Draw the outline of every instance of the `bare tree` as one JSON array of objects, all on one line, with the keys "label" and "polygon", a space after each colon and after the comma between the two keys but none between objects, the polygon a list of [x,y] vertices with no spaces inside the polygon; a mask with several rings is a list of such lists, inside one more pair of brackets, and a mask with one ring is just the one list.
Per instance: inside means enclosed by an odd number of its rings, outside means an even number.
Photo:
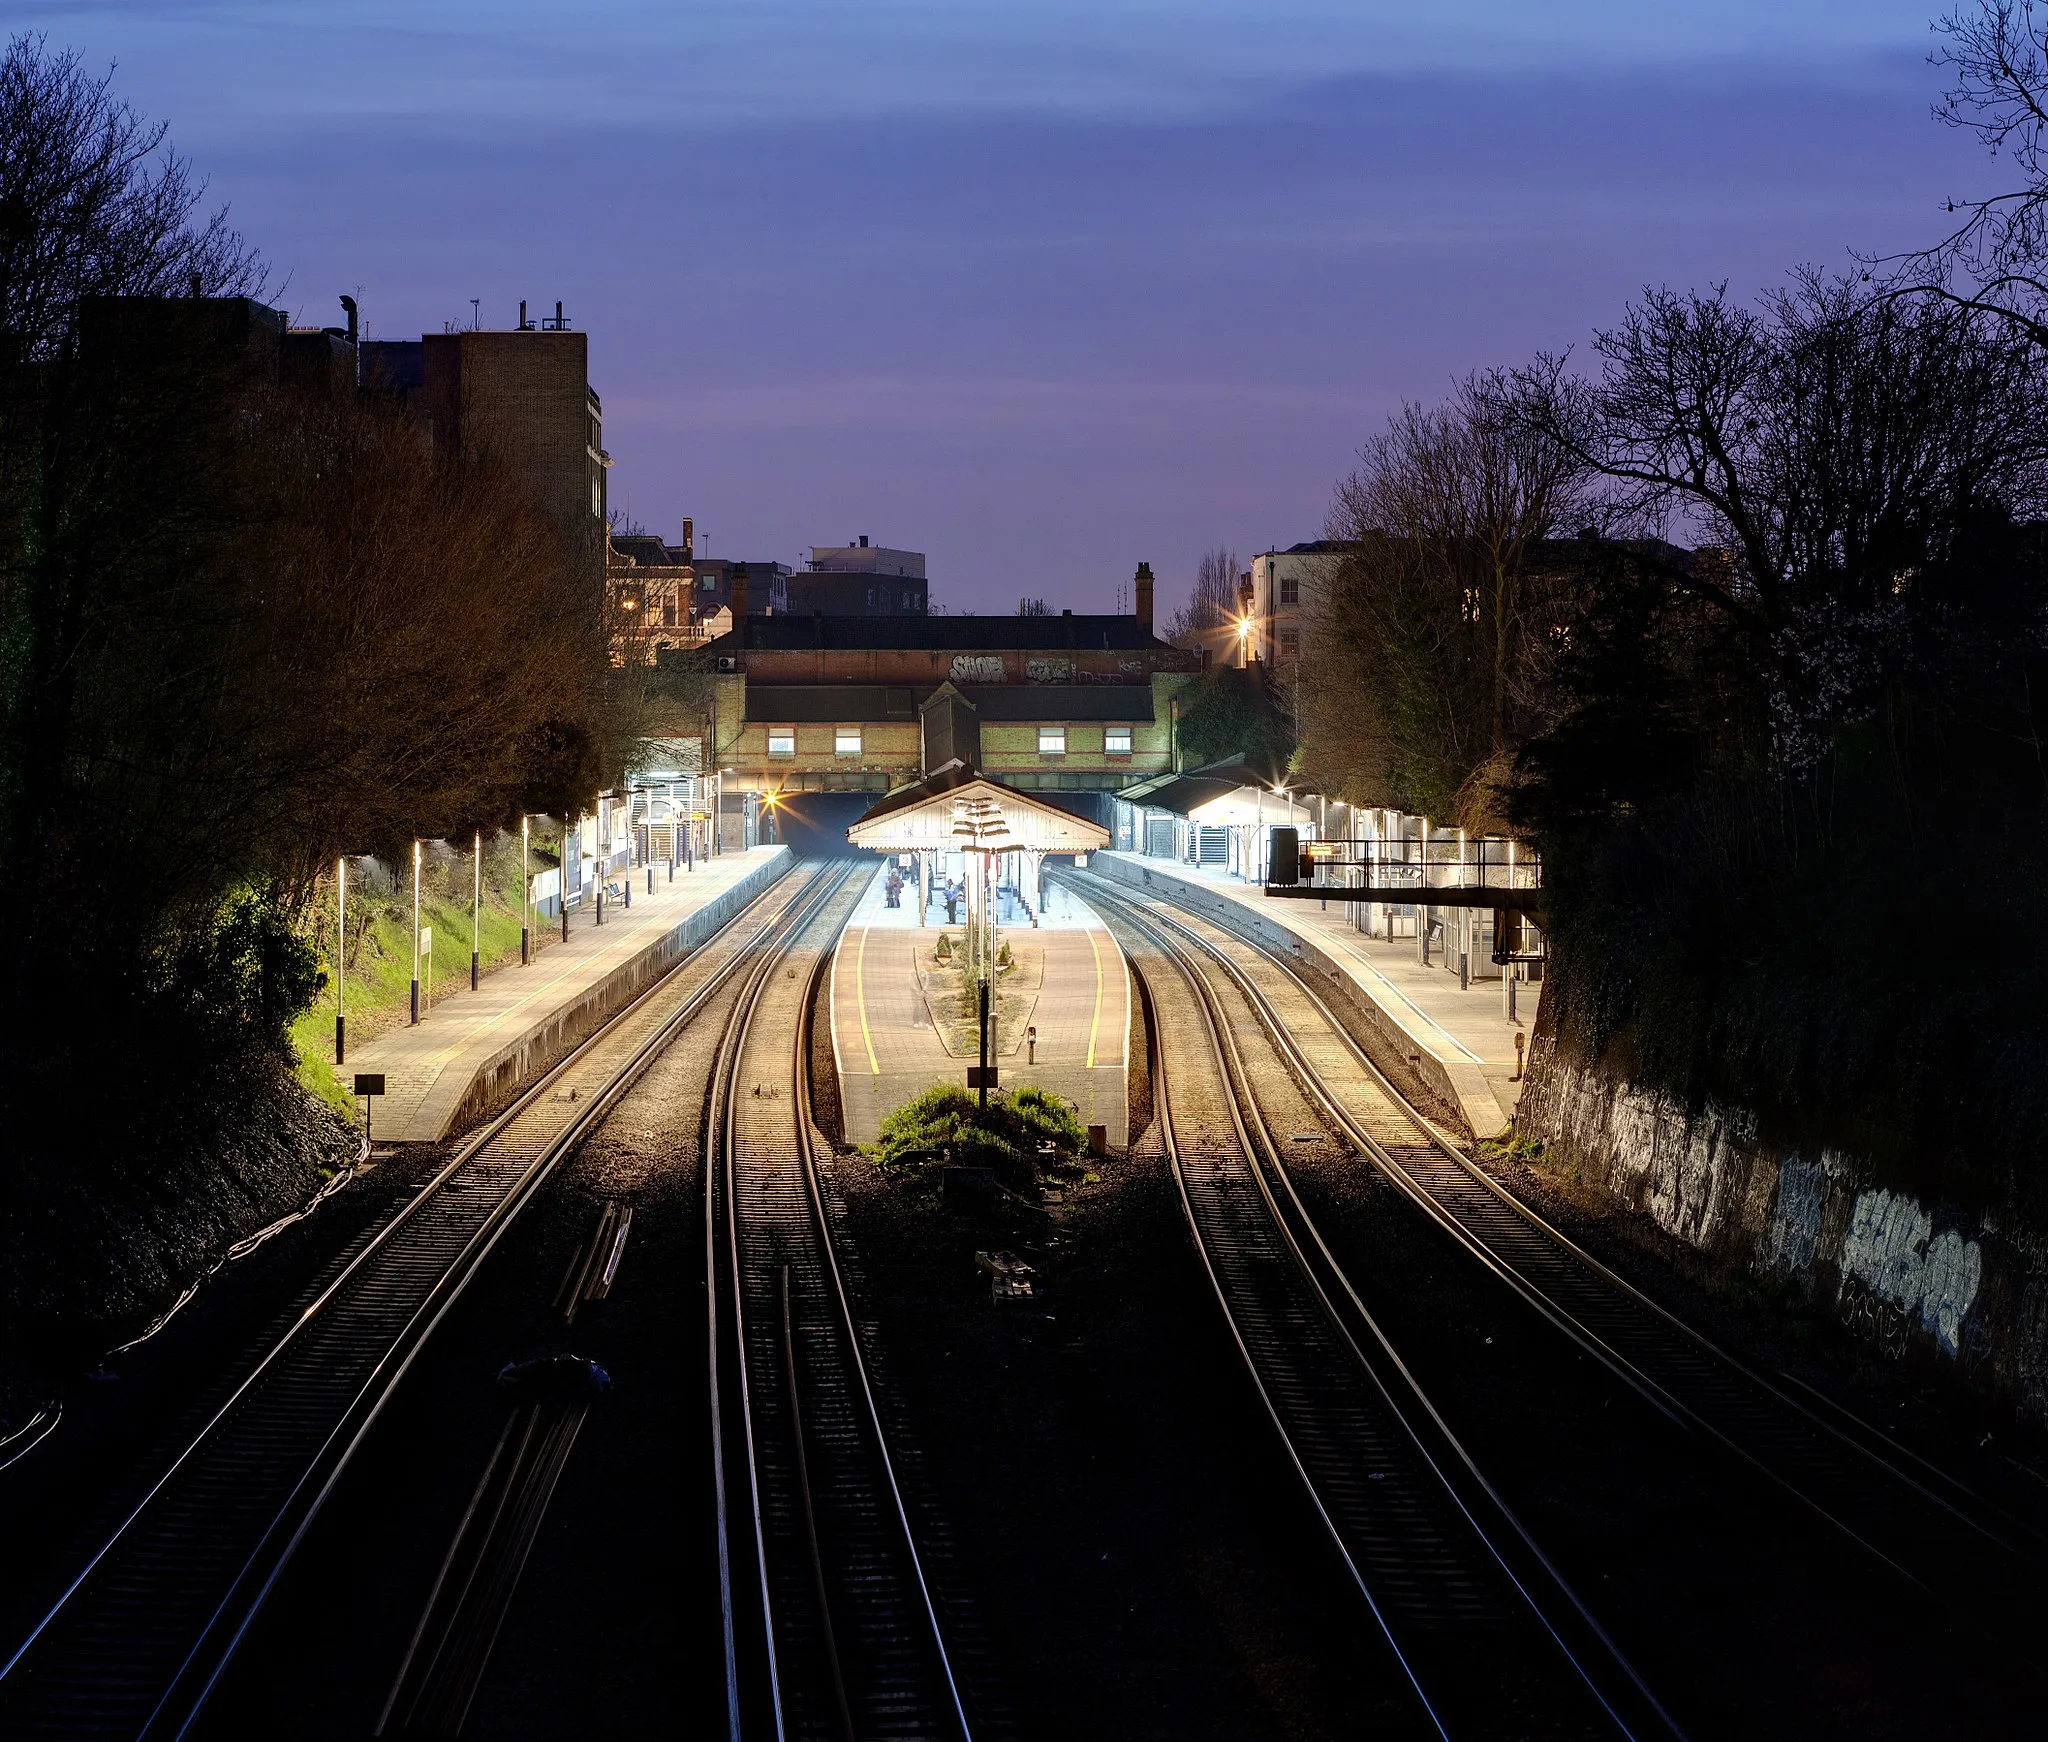
[{"label": "bare tree", "polygon": [[1798,759],[1818,754],[1834,725],[1866,705],[1883,673],[1908,656],[1917,598],[1935,588],[1982,524],[2037,517],[2048,504],[2048,401],[2032,338],[1993,311],[1941,294],[1915,295],[1809,273],[1755,310],[1731,305],[1722,286],[1707,294],[1648,291],[1616,328],[1596,335],[1599,377],[1580,381],[1555,357],[1516,373],[1500,400],[1504,415],[1567,451],[1601,484],[1608,517],[1648,533],[1678,519],[1696,541],[1727,551],[1722,561],[1666,546],[1642,546],[1642,565],[1657,583],[1692,595],[1747,637],[1751,659],[1771,677],[1780,753]]},{"label": "bare tree", "polygon": [[1239,567],[1236,552],[1221,544],[1201,556],[1189,600],[1167,621],[1166,639],[1178,646],[1219,648],[1227,645],[1238,610]]},{"label": "bare tree", "polygon": [[1993,157],[2002,157],[2017,170],[2017,185],[1980,197],[1951,198],[1944,205],[1952,226],[1933,246],[1901,254],[1862,256],[1885,295],[1935,298],[1990,312],[2016,326],[2037,344],[2048,343],[2048,16],[2037,11],[2034,0],[1980,0],[1975,9],[1947,13],[1933,26],[1942,41],[1929,58],[1954,79],[1932,111],[1940,124],[1978,137]]},{"label": "bare tree", "polygon": [[0,364],[37,363],[58,354],[72,333],[82,300],[101,295],[216,295],[259,290],[263,274],[259,261],[227,223],[225,209],[201,215],[205,187],[167,143],[165,124],[150,122],[110,93],[110,77],[87,74],[76,51],[49,52],[45,38],[23,34],[12,37],[0,62],[0,333],[7,345]]},{"label": "bare tree", "polygon": [[1494,816],[1493,790],[1505,776],[1533,690],[1548,617],[1530,604],[1544,589],[1543,545],[1584,512],[1585,463],[1545,430],[1502,411],[1513,384],[1494,373],[1470,378],[1437,408],[1410,403],[1361,452],[1361,465],[1338,486],[1325,534],[1343,550],[1309,586],[1303,679],[1304,764],[1364,802],[1401,804],[1442,817],[1458,812],[1475,824]]}]

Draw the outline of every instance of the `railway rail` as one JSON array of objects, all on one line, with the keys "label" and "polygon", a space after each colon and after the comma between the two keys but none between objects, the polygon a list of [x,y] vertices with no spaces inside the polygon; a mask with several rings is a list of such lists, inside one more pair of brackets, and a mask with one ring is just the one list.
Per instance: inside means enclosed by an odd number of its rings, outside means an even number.
[{"label": "railway rail", "polygon": [[1235,1344],[1309,1498],[1414,1693],[1429,1732],[1442,1736],[1670,1736],[1677,1728],[1465,1452],[1347,1282],[1293,1191],[1276,1141],[1260,1112],[1237,1020],[1186,948],[1150,914],[1090,881],[1087,893],[1169,966],[1169,975],[1147,972],[1144,952],[1136,952],[1151,1018],[1160,1127],[1186,1222]]},{"label": "railway rail", "polygon": [[809,1088],[813,1009],[821,974],[861,887],[848,875],[821,903],[802,934],[757,967],[724,1041],[707,1116],[706,1220],[712,1423],[729,1736],[754,1737],[971,1737],[966,1701],[903,1493],[834,1242],[826,1187],[815,1152]]},{"label": "railway rail", "polygon": [[[1898,1444],[1877,1428],[1788,1378],[1758,1372],[1645,1295],[1489,1177],[1371,1061],[1324,993],[1300,965],[1227,927],[1140,901],[1091,876],[1087,894],[1144,915],[1231,986],[1322,1115],[1393,1185],[1553,1326],[1681,1428],[1701,1436],[1916,1586],[1954,1586],[1960,1552],[2000,1590],[2025,1581],[2043,1546],[2032,1526]],[[1302,1044],[1307,1026],[1325,1027],[1399,1113],[1407,1130],[1396,1138],[1378,1133],[1328,1085]]]},{"label": "railway rail", "polygon": [[177,1737],[187,1733],[328,1495],[425,1343],[505,1231],[546,1180],[672,1040],[736,976],[751,969],[812,911],[825,869],[797,869],[654,983],[470,1138],[397,1215],[379,1227],[233,1390],[0,1667],[0,1733],[11,1737]]}]

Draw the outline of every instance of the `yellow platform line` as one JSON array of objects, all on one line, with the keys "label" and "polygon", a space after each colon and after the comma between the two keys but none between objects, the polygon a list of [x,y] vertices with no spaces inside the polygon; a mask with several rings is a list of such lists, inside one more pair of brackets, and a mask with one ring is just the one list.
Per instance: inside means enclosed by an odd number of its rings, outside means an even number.
[{"label": "yellow platform line", "polygon": [[1093,927],[1089,927],[1086,931],[1095,965],[1096,989],[1086,1062],[1086,1068],[1094,1068],[1096,1061],[1097,1043],[1104,991],[1104,972],[1099,948]]},{"label": "yellow platform line", "polygon": [[873,1047],[865,1004],[864,987],[864,962],[865,950],[870,928],[864,927],[861,932],[861,938],[856,957],[856,999],[859,1012],[861,1032],[873,1076],[879,1076],[879,1067]]}]

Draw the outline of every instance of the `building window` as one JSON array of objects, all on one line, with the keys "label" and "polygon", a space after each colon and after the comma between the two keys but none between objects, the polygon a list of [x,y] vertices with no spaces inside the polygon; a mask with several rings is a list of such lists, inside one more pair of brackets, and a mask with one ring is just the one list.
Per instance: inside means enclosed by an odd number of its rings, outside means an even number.
[{"label": "building window", "polygon": [[767,749],[770,756],[793,756],[796,750],[794,726],[770,726],[767,731]]},{"label": "building window", "polygon": [[862,752],[862,732],[859,726],[842,726],[835,727],[835,754],[843,756],[859,756]]},{"label": "building window", "polygon": [[1290,657],[1299,657],[1299,631],[1291,628],[1283,628],[1280,632],[1279,638],[1282,653]]},{"label": "building window", "polygon": [[1105,728],[1104,749],[1107,755],[1129,755],[1132,751],[1132,728],[1128,725],[1112,725]]},{"label": "building window", "polygon": [[1299,603],[1299,578],[1295,576],[1282,576],[1279,583],[1280,604],[1290,605]]},{"label": "building window", "polygon": [[594,517],[603,519],[603,487],[601,478],[591,480],[591,510]]},{"label": "building window", "polygon": [[1062,756],[1066,754],[1067,744],[1067,735],[1065,726],[1039,726],[1038,731],[1038,751],[1041,756]]}]

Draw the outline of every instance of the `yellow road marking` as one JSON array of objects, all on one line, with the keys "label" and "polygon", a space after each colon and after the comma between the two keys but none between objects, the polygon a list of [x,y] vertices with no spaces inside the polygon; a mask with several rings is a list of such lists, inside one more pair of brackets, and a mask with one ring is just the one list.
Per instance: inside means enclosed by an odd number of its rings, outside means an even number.
[{"label": "yellow road marking", "polygon": [[870,928],[863,928],[856,959],[856,998],[860,1016],[861,1033],[871,1068],[871,1075],[879,1076],[879,1067],[873,1047],[865,1004],[864,989],[864,955]]},{"label": "yellow road marking", "polygon": [[1096,993],[1086,1063],[1087,1068],[1093,1068],[1096,1062],[1097,1040],[1102,1009],[1104,985],[1102,960],[1093,927],[1088,927],[1086,931],[1095,965],[1096,981]]}]

